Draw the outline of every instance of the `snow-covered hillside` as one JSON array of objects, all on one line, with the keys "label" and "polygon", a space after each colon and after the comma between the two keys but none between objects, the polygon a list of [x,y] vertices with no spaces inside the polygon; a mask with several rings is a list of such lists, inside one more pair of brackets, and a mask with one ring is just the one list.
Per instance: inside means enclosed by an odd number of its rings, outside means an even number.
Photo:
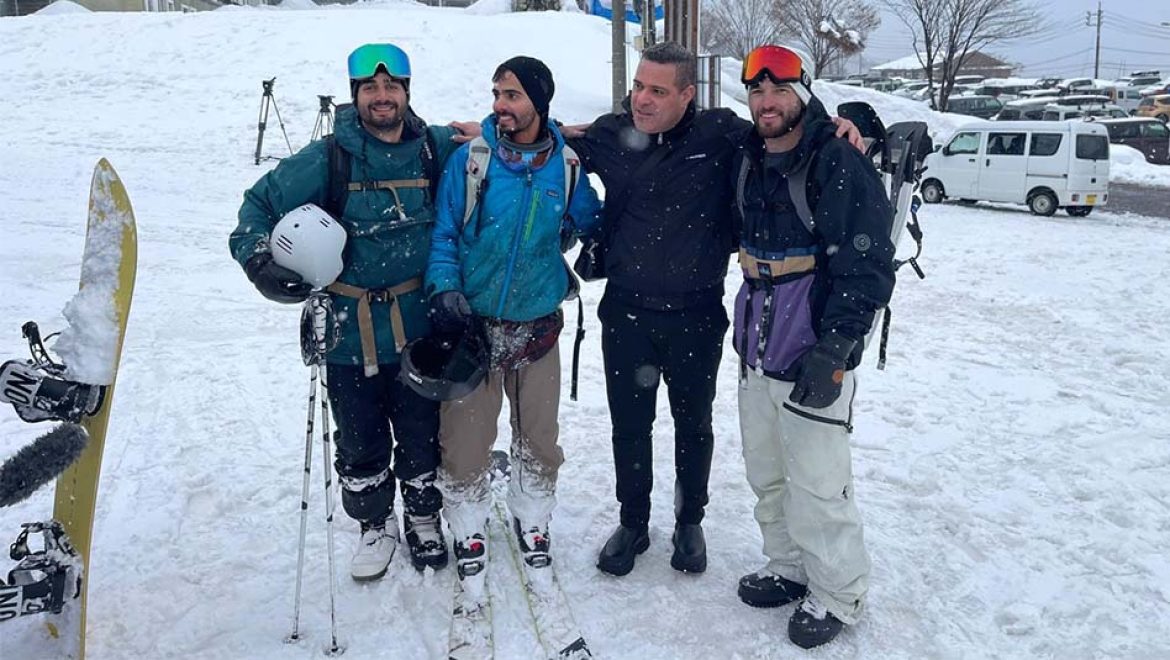
[{"label": "snow-covered hillside", "polygon": [[[0,248],[0,361],[24,356],[18,325],[29,318],[59,329],[61,307],[75,292],[91,168],[104,155],[117,167],[134,201],[140,237],[139,278],[106,450],[91,571],[89,657],[95,660],[177,658],[317,658],[328,636],[326,548],[316,447],[302,645],[283,645],[291,623],[308,373],[298,359],[296,309],[267,302],[255,292],[226,250],[243,191],[272,164],[252,165],[262,80],[276,76],[275,96],[294,148],[306,144],[318,112],[318,93],[346,98],[345,56],[360,43],[392,40],[413,56],[412,104],[432,123],[481,118],[489,111],[490,74],[498,63],[520,52],[545,59],[557,77],[553,114],[568,122],[587,121],[609,108],[609,24],[575,13],[496,14],[383,2],[303,11],[232,9],[193,14],[72,14],[0,19],[0,184],[5,210]],[[1165,415],[1169,408],[1170,226],[1163,220],[1098,212],[1086,219],[1033,217],[1022,208],[923,207],[926,281],[905,273],[896,291],[888,370],[862,369],[854,438],[855,486],[874,566],[867,616],[831,645],[808,656],[821,658],[1170,658],[1170,438]],[[698,577],[669,569],[674,432],[664,396],[660,402],[651,547],[625,579],[604,577],[594,568],[595,554],[617,520],[596,308],[603,286],[588,284],[580,402],[563,402],[560,422],[566,458],[551,535],[558,565],[584,631],[598,658],[785,658],[805,655],[786,640],[789,608],[756,611],[737,602],[735,580],[763,563],[738,438],[735,355],[726,347],[716,404],[716,446],[706,529],[711,567]],[[339,632],[351,658],[442,658],[453,570],[420,576],[401,555],[381,582],[360,587],[340,573]],[[490,573],[500,592],[495,624],[500,658],[534,657],[537,651],[509,564],[496,560]],[[829,107],[853,97],[876,101],[885,120],[927,119],[938,132],[962,123],[872,92],[818,85]],[[52,505],[51,488],[0,513],[0,541],[11,542],[21,522],[45,518]],[[0,457],[6,457],[46,429],[23,424],[7,409],[0,411]],[[22,622],[0,622],[0,659],[29,658],[19,630]],[[338,553],[344,562],[356,535],[356,524],[338,515]],[[288,153],[273,113],[263,152],[277,156]],[[733,265],[728,300],[740,281]]]}]

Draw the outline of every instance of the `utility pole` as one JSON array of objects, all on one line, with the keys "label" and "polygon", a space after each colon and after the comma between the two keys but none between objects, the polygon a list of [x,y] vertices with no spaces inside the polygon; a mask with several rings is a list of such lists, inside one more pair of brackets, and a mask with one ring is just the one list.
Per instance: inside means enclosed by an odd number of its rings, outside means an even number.
[{"label": "utility pole", "polygon": [[[1098,1],[1098,9],[1096,13],[1096,45],[1095,52],[1094,79],[1099,78],[1100,57],[1101,43],[1101,33],[1103,13],[1100,0]],[[1093,26],[1093,12],[1086,12],[1086,26]]]},{"label": "utility pole", "polygon": [[611,35],[612,43],[612,100],[614,113],[621,113],[621,104],[626,95],[626,48],[625,44],[626,34],[626,5],[625,0],[613,0],[612,5]]}]

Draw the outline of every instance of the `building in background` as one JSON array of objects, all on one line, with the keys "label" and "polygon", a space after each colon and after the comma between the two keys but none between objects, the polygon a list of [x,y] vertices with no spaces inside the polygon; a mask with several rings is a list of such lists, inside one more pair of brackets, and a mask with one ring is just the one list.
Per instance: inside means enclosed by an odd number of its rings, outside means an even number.
[{"label": "building in background", "polygon": [[[1008,78],[1012,77],[1016,67],[999,59],[978,51],[968,54],[957,75],[980,75],[986,78]],[[870,71],[884,78],[924,79],[926,75],[925,68],[920,61],[917,55],[910,55],[905,57],[872,67]],[[935,79],[939,78],[941,73],[941,62],[935,62]]]}]

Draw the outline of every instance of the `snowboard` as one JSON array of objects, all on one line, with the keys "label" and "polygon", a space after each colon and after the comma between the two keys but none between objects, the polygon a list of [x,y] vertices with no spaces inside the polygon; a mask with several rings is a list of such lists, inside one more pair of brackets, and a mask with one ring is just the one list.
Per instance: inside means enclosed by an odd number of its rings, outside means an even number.
[{"label": "snowboard", "polygon": [[[80,418],[78,425],[85,431],[81,453],[57,478],[52,522],[26,524],[13,547],[12,558],[22,560],[9,575],[0,598],[9,609],[0,618],[0,635],[30,653],[26,657],[84,659],[85,651],[88,569],[92,545],[94,517],[105,436],[114,399],[114,389],[135,281],[137,258],[137,243],[135,219],[126,190],[111,164],[103,158],[95,167],[91,184],[79,290],[62,312],[69,326],[61,332],[53,348],[62,362],[56,365],[43,351],[39,357],[34,348],[34,362],[61,369],[52,373],[70,382],[101,387],[103,392],[97,407]],[[29,536],[44,536],[44,547],[38,551],[29,551]],[[20,643],[9,619],[28,624]],[[50,594],[45,590],[49,580],[36,578],[47,574],[55,578]]]}]

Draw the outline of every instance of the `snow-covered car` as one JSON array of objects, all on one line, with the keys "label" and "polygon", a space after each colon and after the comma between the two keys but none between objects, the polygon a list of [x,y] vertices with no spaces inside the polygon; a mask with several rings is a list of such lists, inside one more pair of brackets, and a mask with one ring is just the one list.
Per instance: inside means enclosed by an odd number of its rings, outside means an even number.
[{"label": "snow-covered car", "polygon": [[1003,107],[1002,103],[993,97],[984,95],[973,95],[969,96],[956,96],[948,99],[947,112],[972,116],[985,119],[989,119],[997,115]]},{"label": "snow-covered car", "polygon": [[1165,123],[1170,121],[1170,94],[1162,94],[1143,98],[1138,107],[1134,112],[1134,116],[1147,117],[1152,117]]}]

